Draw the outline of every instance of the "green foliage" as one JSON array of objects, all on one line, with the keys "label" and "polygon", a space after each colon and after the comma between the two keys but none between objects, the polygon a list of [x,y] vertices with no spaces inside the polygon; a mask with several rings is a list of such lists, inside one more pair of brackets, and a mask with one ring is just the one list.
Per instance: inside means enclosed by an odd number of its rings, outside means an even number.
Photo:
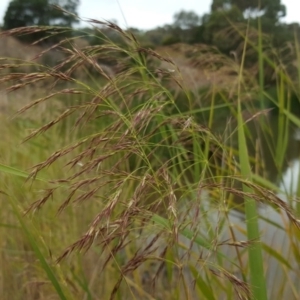
[{"label": "green foliage", "polygon": [[236,6],[234,6],[228,10],[224,11],[218,10],[206,15],[202,19],[202,24],[195,33],[193,40],[195,42],[201,42],[206,44],[215,46],[223,52],[229,54],[231,50],[235,50],[237,46],[242,40],[235,32],[235,38],[220,32],[226,29],[231,27],[230,22],[238,23],[246,21],[245,20],[242,13]]},{"label": "green foliage", "polygon": [[126,44],[126,41],[125,41],[123,36],[120,35],[120,33],[110,28],[107,28],[103,26],[101,27],[102,26],[95,28],[93,31],[93,35],[91,35],[90,40],[90,44],[93,45],[102,45],[108,39],[113,43],[120,46]]},{"label": "green foliage", "polygon": [[195,12],[191,11],[186,11],[182,10],[174,15],[174,23],[173,23],[175,27],[179,27],[182,29],[190,29],[199,25],[201,20],[201,19]]},{"label": "green foliage", "polygon": [[168,34],[172,31],[172,26],[170,25],[164,25],[166,26],[156,28],[145,32],[145,37],[148,41],[150,43],[155,46],[162,45],[163,40],[165,39]]},{"label": "green foliage", "polygon": [[280,18],[285,16],[286,10],[285,6],[281,4],[281,0],[260,0],[262,1],[254,0],[213,0],[211,7],[211,12],[220,11],[225,11],[229,9],[233,6],[236,6],[240,11],[245,12],[249,14],[263,14],[265,17],[271,19],[274,23]]},{"label": "green foliage", "polygon": [[262,9],[265,10],[264,16],[267,18],[272,19],[270,20],[278,21],[278,20],[286,15],[286,9],[285,5],[281,4],[281,0],[269,0],[267,1],[263,2]]},{"label": "green foliage", "polygon": [[[67,27],[71,27],[73,23],[78,22],[76,18],[76,10],[80,0],[69,0],[65,1],[57,0],[29,0],[25,1],[21,0],[11,0],[4,17],[4,29],[10,29],[29,26],[48,26]],[[25,41],[35,41],[48,35],[46,32],[36,32],[33,34],[20,37]],[[69,35],[64,31],[63,37]],[[60,6],[63,10],[54,6]],[[57,40],[56,36],[51,38]],[[66,13],[62,10],[69,12],[70,13]]]},{"label": "green foliage", "polygon": [[[280,0],[272,1],[261,1],[261,7],[258,7],[258,2],[255,0],[251,1],[247,0],[243,1],[237,0],[214,0],[212,6],[212,12],[202,17],[202,24],[199,29],[198,40],[204,43],[217,46],[222,52],[227,53],[234,51],[237,45],[237,40],[219,33],[226,28],[231,27],[231,23],[247,23],[244,14],[251,17],[250,21],[251,27],[256,28],[257,24],[257,15],[262,14],[261,20],[263,32],[274,35],[274,37],[282,35],[282,38],[286,33],[281,24],[276,24],[279,18],[285,15],[285,7],[281,5]],[[289,33],[288,35],[291,39],[292,39]]]},{"label": "green foliage", "polygon": [[180,37],[179,36],[169,35],[165,37],[162,42],[162,45],[166,46],[171,45],[178,43],[182,42],[181,41]]},{"label": "green foliage", "polygon": [[213,0],[211,7],[211,11],[213,12],[222,10],[223,11],[228,9],[229,7],[230,9],[231,1],[232,0]]}]

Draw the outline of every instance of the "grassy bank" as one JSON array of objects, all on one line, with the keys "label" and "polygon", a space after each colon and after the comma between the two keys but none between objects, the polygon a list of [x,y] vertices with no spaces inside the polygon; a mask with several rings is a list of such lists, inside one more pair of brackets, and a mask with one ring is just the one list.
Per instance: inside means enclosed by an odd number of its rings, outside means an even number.
[{"label": "grassy bank", "polygon": [[[7,88],[9,105],[1,115],[2,137],[0,141],[1,200],[1,299],[237,299],[298,298],[299,228],[297,198],[299,187],[293,195],[280,183],[289,164],[289,144],[295,127],[299,126],[300,120],[291,109],[291,96],[299,93],[297,79],[251,41],[247,32],[241,32],[246,40],[238,60],[211,51],[205,70],[211,75],[215,67],[224,77],[230,74],[230,81],[225,84],[211,82],[208,88],[199,93],[188,88],[180,70],[170,57],[164,57],[152,50],[142,48],[133,36],[111,23],[102,24],[111,27],[126,40],[126,47],[113,44],[108,40],[103,45],[77,49],[71,40],[56,46],[66,54],[66,58],[53,67],[35,65],[33,73],[11,72],[1,75],[1,84]],[[267,67],[272,68],[277,82],[275,97],[268,93],[260,80],[244,66],[248,55],[254,49]],[[116,58],[115,74],[108,74],[96,61],[99,56]],[[196,44],[192,59],[199,68],[209,52]],[[258,108],[258,99],[266,99],[278,108],[275,120],[270,110]],[[3,64],[2,69],[20,68],[20,61]],[[74,74],[79,70],[87,75],[81,81]],[[23,106],[14,118],[8,118],[11,112]]]}]

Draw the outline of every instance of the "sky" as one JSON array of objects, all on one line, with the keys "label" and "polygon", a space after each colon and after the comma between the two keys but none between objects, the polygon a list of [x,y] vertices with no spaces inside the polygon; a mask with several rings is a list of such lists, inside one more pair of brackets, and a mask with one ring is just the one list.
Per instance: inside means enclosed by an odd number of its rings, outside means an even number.
[{"label": "sky", "polygon": [[[83,18],[92,18],[100,20],[116,20],[121,27],[135,27],[139,29],[150,29],[167,24],[171,24],[173,21],[173,15],[181,10],[192,11],[196,12],[200,16],[210,11],[210,7],[212,0],[80,0],[81,3],[78,9],[79,16]],[[282,0],[282,4],[286,5],[287,11],[287,17],[283,20],[288,23],[295,22],[300,23],[300,0]],[[10,1],[11,0],[0,0],[0,23],[2,23],[3,17]]]}]

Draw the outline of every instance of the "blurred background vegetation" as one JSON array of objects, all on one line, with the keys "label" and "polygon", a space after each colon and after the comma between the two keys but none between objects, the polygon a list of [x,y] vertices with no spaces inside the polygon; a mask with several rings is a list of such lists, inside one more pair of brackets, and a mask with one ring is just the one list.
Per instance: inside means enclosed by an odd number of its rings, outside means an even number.
[{"label": "blurred background vegetation", "polygon": [[[257,20],[261,17],[262,28],[263,32],[271,36],[270,45],[277,47],[289,41],[293,41],[295,34],[299,35],[299,23],[286,24],[280,21],[286,14],[285,6],[281,4],[281,0],[266,0],[260,1],[260,8],[256,0],[212,0],[210,13],[202,16],[197,15],[195,12],[182,10],[174,15],[174,22],[161,27],[153,28],[152,30],[144,31],[137,28],[128,28],[127,30],[135,34],[143,44],[152,47],[177,43],[202,43],[215,46],[228,56],[231,51],[235,51],[238,44],[238,40],[226,35],[219,33],[227,28],[231,28],[230,22],[234,23],[247,24],[250,17],[250,22],[252,27],[257,29]],[[52,0],[30,0],[26,1],[18,0],[12,0],[9,5],[5,14],[2,28],[6,30],[19,27],[44,25],[42,26],[51,26],[55,25],[59,28],[63,26],[69,28],[79,22],[77,15],[77,9],[79,4],[79,0],[70,0],[66,1]],[[36,41],[38,38],[47,37],[47,32],[43,32],[20,37],[19,38],[26,42]],[[114,41],[119,42],[114,32],[103,27],[103,32]],[[48,44],[54,42],[57,38],[52,36],[47,41]],[[59,6],[69,13],[67,14],[60,10],[55,9],[55,5]],[[68,37],[71,32],[65,31],[61,37]],[[93,31],[90,26],[84,29],[92,33]],[[99,40],[90,41],[88,42],[98,44]]]},{"label": "blurred background vegetation", "polygon": [[[259,8],[256,0],[239,1],[231,0],[213,0],[210,13],[200,16],[194,12],[182,10],[174,15],[172,24],[147,30],[141,30],[137,28],[128,28],[124,30],[134,35],[142,47],[156,49],[159,53],[170,53],[179,65],[183,62],[186,67],[192,64],[185,59],[192,55],[193,48],[187,48],[188,45],[204,45],[210,48],[214,47],[219,53],[229,57],[233,56],[240,61],[244,38],[241,33],[249,22],[250,32],[249,38],[256,45],[259,32],[263,33],[263,49],[272,55],[272,59],[284,62],[291,72],[296,72],[295,60],[297,54],[291,50],[291,43],[300,38],[300,27],[299,23],[288,24],[281,21],[287,12],[280,0],[261,0]],[[93,26],[82,27],[84,23],[79,23],[77,12],[79,1],[75,0],[62,1],[56,0],[13,0],[9,4],[3,20],[2,31],[25,26],[49,26],[49,31],[37,29],[29,34],[25,32],[14,37],[24,44],[35,42],[35,45],[44,48],[51,46],[66,38],[81,37],[76,40],[77,46],[98,45],[105,42],[105,38],[120,46],[126,47],[126,40],[115,29],[99,24],[93,24]],[[15,41],[4,42],[0,50],[0,55],[5,57],[8,53],[12,56],[22,58],[22,53],[16,53],[22,51]],[[258,53],[254,51],[248,52],[246,63],[246,68],[258,74]],[[264,85],[271,88],[275,83],[273,74],[269,67],[264,64]],[[51,66],[61,58],[61,54],[50,52],[51,54],[44,56],[45,63]],[[106,58],[98,60],[106,65],[114,66],[114,58]],[[41,48],[28,48],[29,54],[32,50],[32,58]],[[181,47],[165,48],[163,46],[170,46],[184,44],[186,48]],[[63,10],[56,9],[59,5]]]}]

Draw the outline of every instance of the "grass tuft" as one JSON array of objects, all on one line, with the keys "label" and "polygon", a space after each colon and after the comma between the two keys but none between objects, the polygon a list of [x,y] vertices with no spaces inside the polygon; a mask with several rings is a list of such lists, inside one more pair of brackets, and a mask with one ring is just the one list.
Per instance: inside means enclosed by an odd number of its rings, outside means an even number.
[{"label": "grass tuft", "polygon": [[[115,44],[102,34],[97,46],[76,47],[76,38],[61,41],[36,55],[34,60],[26,61],[11,58],[1,62],[0,84],[9,100],[9,105],[0,117],[4,125],[0,148],[0,193],[2,217],[0,236],[2,250],[0,299],[126,299],[258,299],[299,297],[299,273],[295,267],[299,261],[299,226],[297,193],[291,195],[281,184],[291,161],[288,144],[292,141],[292,132],[300,123],[300,119],[293,111],[290,94],[299,95],[299,80],[284,66],[281,55],[274,56],[264,44],[266,38],[262,33],[232,24],[232,30],[244,40],[232,56],[226,56],[215,49],[200,45],[174,45],[172,55],[142,47],[134,36],[111,22],[103,22],[91,19],[89,23],[101,32],[100,25],[108,27],[121,37],[122,45]],[[1,32],[1,36],[28,34],[44,30],[55,33],[52,27],[27,27]],[[265,90],[264,77],[266,66],[272,70],[277,83],[275,94]],[[41,64],[43,57],[55,51],[63,57],[52,66]],[[174,50],[183,56],[193,80],[185,75],[186,69],[179,65]],[[246,59],[254,53],[260,58],[257,66],[248,66]],[[8,112],[13,114],[14,118],[7,119]],[[111,65],[102,64],[105,58]]]}]

